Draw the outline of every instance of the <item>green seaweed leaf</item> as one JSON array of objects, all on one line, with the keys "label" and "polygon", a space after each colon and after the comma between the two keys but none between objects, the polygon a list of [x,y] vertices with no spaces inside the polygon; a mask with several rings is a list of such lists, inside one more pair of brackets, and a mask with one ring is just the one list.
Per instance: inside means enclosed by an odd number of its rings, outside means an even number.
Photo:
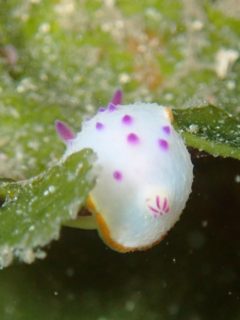
[{"label": "green seaweed leaf", "polygon": [[93,155],[91,151],[86,149],[69,157],[65,162],[61,162],[46,171],[38,176],[23,182],[2,182],[0,185],[0,197],[2,204],[0,211],[0,266],[3,267],[11,263],[14,256],[26,262],[30,263],[37,257],[44,257],[44,253],[38,249],[55,239],[58,239],[61,226],[64,221],[75,218],[86,197],[93,186],[94,181],[94,177],[91,171]]},{"label": "green seaweed leaf", "polygon": [[203,151],[205,151],[215,156],[230,157],[235,158],[240,160],[240,121],[239,117],[231,115],[224,111],[213,106],[207,106],[198,108],[182,110],[174,110],[175,124],[176,128],[182,133],[186,141],[187,145]]}]

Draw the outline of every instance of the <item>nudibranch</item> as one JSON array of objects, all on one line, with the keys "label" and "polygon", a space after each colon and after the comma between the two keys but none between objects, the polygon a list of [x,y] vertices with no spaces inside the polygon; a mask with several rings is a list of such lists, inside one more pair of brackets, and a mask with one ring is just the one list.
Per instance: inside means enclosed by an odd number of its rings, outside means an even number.
[{"label": "nudibranch", "polygon": [[96,165],[99,169],[96,185],[88,196],[86,205],[91,214],[91,218],[104,242],[113,249],[120,252],[128,252],[150,248],[161,240],[176,222],[184,208],[190,193],[193,179],[193,168],[189,154],[182,138],[174,129],[172,125],[172,114],[170,109],[154,103],[144,103],[140,102],[122,106],[122,92],[117,90],[112,100],[106,108],[100,108],[95,116],[83,123],[80,133],[75,134],[64,122],[56,121],[56,127],[58,134],[66,144],[67,147],[64,158],[84,148],[90,148],[94,150],[97,156]]}]

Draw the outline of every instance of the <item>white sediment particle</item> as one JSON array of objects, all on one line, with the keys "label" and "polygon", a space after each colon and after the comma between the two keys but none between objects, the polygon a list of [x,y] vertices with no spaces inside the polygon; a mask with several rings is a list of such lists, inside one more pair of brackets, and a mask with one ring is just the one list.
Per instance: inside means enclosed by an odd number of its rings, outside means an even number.
[{"label": "white sediment particle", "polygon": [[15,47],[11,45],[7,45],[3,48],[2,48],[1,52],[7,64],[15,66],[18,61],[18,55],[17,51]]},{"label": "white sediment particle", "polygon": [[239,174],[235,176],[235,181],[236,183],[240,183],[240,174]]},{"label": "white sediment particle", "polygon": [[5,246],[0,249],[0,269],[1,269],[8,266],[12,263],[13,258],[13,254],[12,250],[9,246]]},{"label": "white sediment particle", "polygon": [[202,223],[201,223],[203,228],[206,228],[208,225],[208,221],[207,220],[203,220]]},{"label": "white sediment particle", "polygon": [[225,49],[221,48],[216,54],[216,64],[215,69],[217,76],[221,79],[222,79],[226,78],[227,74],[232,66],[236,61],[239,57],[239,53],[237,50],[231,49]]},{"label": "white sediment particle", "polygon": [[46,22],[44,23],[42,23],[39,27],[39,32],[46,33],[48,33],[50,30],[50,24]]},{"label": "white sediment particle", "polygon": [[131,78],[129,74],[125,73],[121,73],[119,76],[119,81],[121,84],[125,84],[131,81]]},{"label": "white sediment particle", "polygon": [[115,0],[103,0],[105,6],[109,8],[113,8],[115,4]]},{"label": "white sediment particle", "polygon": [[[169,305],[168,308],[169,314],[172,316],[176,316],[179,312],[180,308],[178,304],[175,304],[173,303]],[[197,320],[197,318],[195,319]]]},{"label": "white sediment particle", "polygon": [[92,113],[95,109],[95,107],[91,104],[89,104],[85,106],[86,111],[90,113]]},{"label": "white sediment particle", "polygon": [[125,305],[125,309],[130,312],[132,312],[135,308],[135,302],[134,302],[130,300],[128,301],[127,301]]},{"label": "white sediment particle", "polygon": [[231,80],[230,80],[226,83],[227,89],[232,90],[234,90],[236,86],[236,85],[235,81]]},{"label": "white sediment particle", "polygon": [[71,217],[71,218],[75,218],[79,210],[80,204],[82,201],[82,200],[80,197],[78,200],[71,203],[68,207],[68,211]]},{"label": "white sediment particle", "polygon": [[37,89],[37,87],[33,82],[31,78],[25,78],[21,80],[16,89],[18,93],[22,93],[28,91],[33,91]]},{"label": "white sediment particle", "polygon": [[28,147],[32,149],[33,150],[38,150],[40,146],[39,143],[39,141],[30,140],[28,143]]},{"label": "white sediment particle", "polygon": [[150,18],[156,20],[160,20],[161,18],[161,13],[153,7],[149,7],[145,10],[145,14]]},{"label": "white sediment particle", "polygon": [[194,31],[201,31],[203,29],[204,25],[204,23],[200,20],[194,20],[191,25],[191,26]]},{"label": "white sediment particle", "polygon": [[20,115],[17,109],[13,107],[9,107],[6,109],[6,113],[7,115],[12,117],[16,119],[20,118]]},{"label": "white sediment particle", "polygon": [[175,96],[171,93],[166,93],[164,97],[167,101],[171,101],[174,97]]},{"label": "white sediment particle", "polygon": [[55,6],[55,9],[58,14],[61,15],[66,16],[64,15],[69,15],[73,14],[75,10],[75,6],[74,1],[70,0],[62,0],[64,1],[60,1],[60,3]]},{"label": "white sediment particle", "polygon": [[39,259],[44,259],[46,256],[46,252],[41,249],[37,249],[35,252],[35,257]]},{"label": "white sediment particle", "polygon": [[228,16],[233,17],[239,20],[240,12],[239,0],[222,0],[220,1],[216,1],[214,4],[215,10],[220,10],[224,15],[224,17]]},{"label": "white sediment particle", "polygon": [[66,274],[67,276],[71,278],[72,277],[74,276],[75,272],[74,268],[70,267],[68,269],[67,267]]},{"label": "white sediment particle", "polygon": [[22,209],[17,209],[16,211],[16,215],[23,215],[23,213]]},{"label": "white sediment particle", "polygon": [[33,250],[34,249],[28,248],[26,249],[25,249],[19,252],[19,258],[24,262],[28,264],[30,264],[34,262],[36,257],[35,258],[35,254]]},{"label": "white sediment particle", "polygon": [[50,141],[50,137],[48,136],[44,136],[42,139],[44,143],[48,143]]},{"label": "white sediment particle", "polygon": [[67,181],[70,182],[74,180],[75,176],[76,175],[71,172],[68,172],[67,177]]},{"label": "white sediment particle", "polygon": [[44,132],[44,126],[40,124],[34,124],[33,128],[35,132],[40,133]]}]

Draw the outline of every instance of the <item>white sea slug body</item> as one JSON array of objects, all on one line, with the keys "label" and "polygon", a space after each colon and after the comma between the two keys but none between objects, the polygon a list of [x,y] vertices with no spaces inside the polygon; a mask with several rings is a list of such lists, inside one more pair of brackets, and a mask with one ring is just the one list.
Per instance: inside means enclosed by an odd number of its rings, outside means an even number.
[{"label": "white sea slug body", "polygon": [[57,122],[58,133],[66,142],[67,148],[65,157],[84,148],[92,148],[97,155],[96,164],[100,169],[96,184],[88,198],[87,205],[96,222],[99,233],[105,242],[112,248],[120,252],[125,252],[145,249],[160,241],[179,218],[191,191],[193,176],[193,168],[189,154],[182,139],[171,124],[171,113],[169,109],[154,103],[137,103],[129,105],[120,105],[121,99],[121,93],[117,92],[113,100],[106,109],[100,108],[97,114],[89,120],[83,123],[81,131],[74,137],[71,132],[63,123]]}]

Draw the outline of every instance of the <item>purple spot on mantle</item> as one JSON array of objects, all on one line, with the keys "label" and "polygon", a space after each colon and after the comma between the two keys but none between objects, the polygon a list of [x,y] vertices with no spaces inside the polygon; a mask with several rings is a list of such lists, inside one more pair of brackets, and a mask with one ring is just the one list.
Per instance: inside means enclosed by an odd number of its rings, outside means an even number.
[{"label": "purple spot on mantle", "polygon": [[116,110],[117,110],[116,104],[115,106],[113,103],[110,103],[108,106],[108,110],[112,112]]},{"label": "purple spot on mantle", "polygon": [[169,135],[171,133],[171,129],[170,126],[166,125],[168,126],[163,126],[162,128],[165,133]]},{"label": "purple spot on mantle", "polygon": [[106,108],[102,107],[101,106],[98,110],[98,112],[105,112],[106,110]]},{"label": "purple spot on mantle", "polygon": [[129,135],[128,133],[127,140],[130,144],[138,144],[139,142],[139,137],[134,133],[130,133]]},{"label": "purple spot on mantle", "polygon": [[116,170],[116,171],[113,172],[113,176],[115,180],[120,181],[122,180],[123,176],[121,172],[121,171]]},{"label": "purple spot on mantle", "polygon": [[96,125],[96,129],[98,130],[102,130],[104,128],[104,124],[100,123],[102,122],[97,122]]},{"label": "purple spot on mantle", "polygon": [[125,114],[122,118],[122,122],[127,125],[128,125],[132,124],[133,120],[132,116],[126,114],[126,116]]},{"label": "purple spot on mantle", "polygon": [[168,150],[169,146],[168,142],[167,141],[163,139],[159,139],[158,142],[159,145],[161,149],[166,150],[164,151]]}]

